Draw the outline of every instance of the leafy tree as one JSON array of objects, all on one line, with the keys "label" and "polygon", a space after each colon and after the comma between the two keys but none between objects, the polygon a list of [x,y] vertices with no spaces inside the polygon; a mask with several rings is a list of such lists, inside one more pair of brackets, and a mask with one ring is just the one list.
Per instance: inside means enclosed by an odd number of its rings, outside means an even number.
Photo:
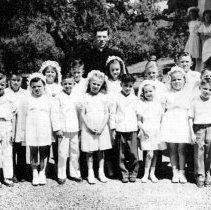
[{"label": "leafy tree", "polygon": [[108,26],[113,32],[113,36],[110,43],[111,48],[115,46],[123,50],[128,64],[137,62],[147,58],[150,53],[155,53],[159,56],[172,56],[174,52],[181,49],[185,42],[187,37],[184,20],[180,16],[178,11],[170,18],[173,24],[167,27],[160,28],[158,19],[163,18],[169,19],[168,15],[163,15],[152,5],[143,0],[132,4],[129,0],[0,0],[0,7],[0,69],[7,72],[16,71],[27,73],[37,71],[44,60],[50,59],[58,61],[62,66],[64,72],[69,60],[74,57],[79,56],[86,50],[92,47],[95,28],[104,25]]}]

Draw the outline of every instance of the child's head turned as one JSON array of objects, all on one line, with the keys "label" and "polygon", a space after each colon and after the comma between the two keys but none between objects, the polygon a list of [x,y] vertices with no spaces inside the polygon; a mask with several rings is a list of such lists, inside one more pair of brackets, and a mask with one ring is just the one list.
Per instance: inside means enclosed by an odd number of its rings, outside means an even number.
[{"label": "child's head turned", "polygon": [[76,83],[80,82],[81,79],[83,75],[84,71],[84,62],[80,59],[76,59],[72,61],[70,65],[70,69],[71,73],[73,76]]},{"label": "child's head turned", "polygon": [[145,101],[152,101],[154,99],[155,87],[154,85],[150,83],[146,83],[142,88],[141,98]]},{"label": "child's head turned", "polygon": [[48,60],[48,61],[43,62],[41,67],[39,71],[41,73],[45,76],[46,76],[46,82],[47,84],[51,84],[56,83],[61,84],[61,68],[57,62],[55,61]]},{"label": "child's head turned", "polygon": [[2,73],[0,73],[0,96],[3,96],[4,95],[4,91],[6,87],[6,75]]},{"label": "child's head turned", "polygon": [[173,67],[169,73],[171,87],[173,90],[180,91],[184,86],[186,82],[185,72],[183,71],[184,70],[178,67]]},{"label": "child's head turned", "polygon": [[158,67],[156,61],[151,61],[147,62],[147,63],[145,67],[144,74],[144,78],[148,80],[156,80],[158,75]]},{"label": "child's head turned", "polygon": [[203,13],[202,17],[202,21],[206,23],[207,24],[211,24],[211,10],[205,10]]},{"label": "child's head turned", "polygon": [[192,59],[190,54],[186,52],[181,52],[183,53],[180,53],[177,55],[175,60],[177,65],[185,71],[186,74],[190,69],[192,65]]},{"label": "child's head turned", "polygon": [[136,80],[133,76],[132,74],[126,74],[121,77],[121,82],[122,92],[126,95],[130,95],[131,92],[133,87]]},{"label": "child's head turned", "polygon": [[189,19],[193,21],[198,19],[199,17],[199,9],[196,7],[191,7],[189,8],[188,9],[188,15]]},{"label": "child's head turned", "polygon": [[22,84],[22,75],[19,73],[12,73],[9,80],[10,88],[15,92],[19,91],[20,88]]},{"label": "child's head turned", "polygon": [[201,73],[201,80],[211,80],[211,70],[207,68],[206,68],[202,70]]},{"label": "child's head turned", "polygon": [[46,80],[44,76],[42,74],[38,73],[34,73],[30,75],[29,79],[29,83],[31,90],[32,96],[37,97],[39,97],[43,95],[44,93],[44,89],[46,84]]},{"label": "child's head turned", "polygon": [[209,80],[202,80],[200,83],[200,88],[199,86],[200,92],[200,97],[205,100],[208,100],[210,98],[211,92],[211,81]]},{"label": "child's head turned", "polygon": [[106,62],[106,65],[108,74],[108,78],[115,81],[119,79],[122,75],[126,73],[125,69],[125,65],[123,61],[120,57],[116,56],[109,56]]},{"label": "child's head turned", "polygon": [[107,76],[103,73],[98,70],[93,70],[88,74],[87,79],[87,93],[89,93],[93,95],[97,95],[99,92],[106,93],[107,91],[107,83],[106,85]]},{"label": "child's head turned", "polygon": [[62,80],[63,91],[67,94],[70,95],[72,91],[73,86],[74,88],[75,82],[74,77],[70,74],[69,73],[65,75]]}]

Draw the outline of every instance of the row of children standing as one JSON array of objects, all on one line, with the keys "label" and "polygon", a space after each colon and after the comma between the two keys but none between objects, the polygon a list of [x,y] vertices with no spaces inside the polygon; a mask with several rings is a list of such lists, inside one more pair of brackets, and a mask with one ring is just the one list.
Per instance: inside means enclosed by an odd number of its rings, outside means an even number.
[{"label": "row of children standing", "polygon": [[[74,61],[71,70],[70,74],[65,75],[61,81],[60,67],[57,62],[51,61],[44,62],[39,73],[32,74],[29,79],[29,90],[21,95],[14,105],[12,95],[24,90],[15,87],[18,79],[22,80],[17,75],[13,75],[10,80],[10,86],[5,92],[6,78],[2,74],[0,79],[1,111],[1,151],[3,163],[4,183],[10,186],[12,185],[13,168],[12,164],[16,165],[17,157],[12,162],[12,141],[17,142],[18,147],[16,153],[25,154],[22,144],[29,146],[30,150],[30,160],[33,174],[32,185],[46,185],[46,168],[52,142],[58,142],[58,150],[54,150],[54,157],[57,170],[58,184],[64,184],[67,176],[66,171],[66,165],[67,157],[70,156],[69,169],[69,176],[76,181],[82,181],[79,163],[80,148],[86,155],[86,160],[88,171],[88,182],[93,185],[96,181],[93,166],[93,153],[98,152],[98,177],[101,182],[107,182],[104,170],[104,151],[111,149],[113,140],[117,145],[118,151],[116,155],[123,183],[135,182],[137,177],[139,168],[138,155],[138,146],[140,141],[140,148],[147,153],[145,164],[145,171],[141,182],[147,182],[149,178],[153,182],[158,182],[155,172],[157,157],[157,151],[165,149],[167,145],[169,151],[173,174],[172,183],[186,183],[185,169],[186,159],[186,145],[194,142],[195,173],[197,186],[211,185],[209,160],[210,156],[206,156],[205,167],[202,159],[203,153],[202,149],[209,141],[209,133],[211,121],[209,113],[211,86],[209,80],[211,73],[208,69],[203,71],[200,79],[200,74],[190,70],[191,64],[190,54],[184,53],[177,58],[177,66],[173,67],[169,73],[169,79],[165,85],[157,80],[158,69],[156,62],[152,61],[146,65],[145,74],[145,80],[140,84],[138,98],[134,95],[133,87],[135,80],[131,74],[126,75],[124,62],[119,57],[113,56],[109,57],[106,63],[109,71],[109,78],[98,70],[91,71],[86,79],[82,78],[83,70],[83,64],[81,60]],[[18,174],[15,169],[15,176],[24,175],[23,171]],[[191,100],[195,95],[197,99],[191,105]],[[23,159],[21,165],[26,164]],[[12,119],[17,116],[16,122]],[[209,146],[206,152],[210,153]]]}]

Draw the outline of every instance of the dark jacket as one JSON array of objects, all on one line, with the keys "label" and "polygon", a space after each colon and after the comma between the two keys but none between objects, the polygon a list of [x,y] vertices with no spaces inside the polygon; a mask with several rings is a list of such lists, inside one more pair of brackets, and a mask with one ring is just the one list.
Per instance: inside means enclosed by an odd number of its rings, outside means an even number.
[{"label": "dark jacket", "polygon": [[85,64],[85,76],[92,70],[99,70],[105,73],[106,74],[108,73],[106,67],[106,62],[109,56],[117,56],[124,60],[124,57],[122,52],[116,49],[112,49],[107,47],[103,49],[103,51],[98,50],[100,49],[94,48],[92,49],[88,52],[86,54],[83,59],[83,60]]}]

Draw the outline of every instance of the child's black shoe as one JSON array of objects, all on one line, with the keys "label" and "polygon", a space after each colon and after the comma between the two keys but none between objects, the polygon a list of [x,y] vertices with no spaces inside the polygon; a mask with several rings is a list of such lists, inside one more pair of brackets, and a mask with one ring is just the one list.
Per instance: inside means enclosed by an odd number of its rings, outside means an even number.
[{"label": "child's black shoe", "polygon": [[136,182],[136,180],[137,174],[135,173],[130,173],[129,176],[129,181],[132,182]]},{"label": "child's black shoe", "polygon": [[197,187],[202,188],[200,187],[204,187],[205,182],[204,177],[205,176],[199,175],[196,179],[196,183]]},{"label": "child's black shoe", "polygon": [[71,180],[79,183],[84,181],[83,180],[81,177],[80,177],[67,177]]},{"label": "child's black shoe", "polygon": [[122,183],[128,183],[129,181],[128,177],[126,176],[125,175],[122,179]]},{"label": "child's black shoe", "polygon": [[205,177],[205,180],[204,185],[207,187],[211,186],[211,176],[209,175]]},{"label": "child's black shoe", "polygon": [[61,185],[65,184],[66,180],[67,179],[58,179],[58,184]]},{"label": "child's black shoe", "polygon": [[12,180],[14,183],[18,183],[18,180],[16,176],[13,176]]},{"label": "child's black shoe", "polygon": [[134,183],[135,181],[136,183],[136,177],[135,176],[131,176],[129,179],[129,181]]}]

